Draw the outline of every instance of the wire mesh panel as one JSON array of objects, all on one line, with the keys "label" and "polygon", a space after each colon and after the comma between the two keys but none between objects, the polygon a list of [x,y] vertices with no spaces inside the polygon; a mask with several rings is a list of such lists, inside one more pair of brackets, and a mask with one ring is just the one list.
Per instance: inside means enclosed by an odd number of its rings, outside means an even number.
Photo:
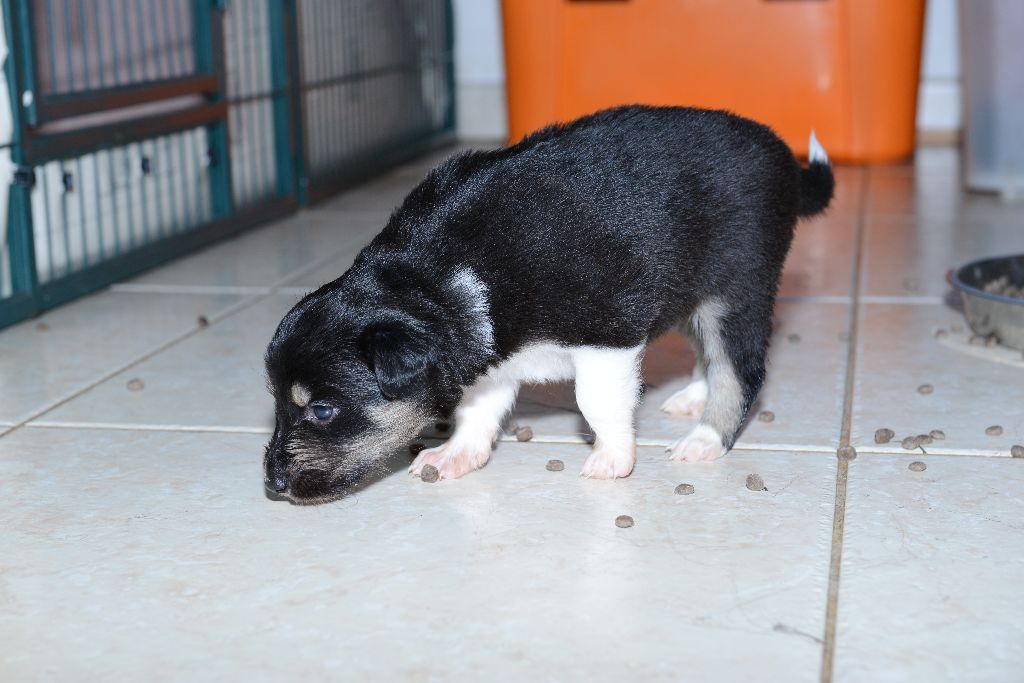
[{"label": "wire mesh panel", "polygon": [[280,173],[292,173],[288,159],[280,159],[277,148],[278,140],[288,121],[280,119],[287,116],[287,87],[282,77],[283,69],[275,69],[274,59],[283,60],[285,51],[281,35],[282,27],[272,25],[272,19],[281,20],[280,3],[273,0],[232,0],[227,6],[224,24],[227,97],[230,105],[229,116],[230,146],[233,201],[240,207],[256,204],[277,195],[281,187]]},{"label": "wire mesh panel", "polygon": [[207,159],[207,136],[204,127],[93,153],[77,158],[50,162],[36,169],[36,184],[31,193],[36,270],[41,285],[128,253],[137,248],[198,228],[210,220],[212,214]]},{"label": "wire mesh panel", "polygon": [[39,94],[64,94],[173,78],[193,74],[196,69],[193,44],[193,1],[189,0],[35,0],[32,4],[32,19],[36,41],[36,81]]},{"label": "wire mesh panel", "polygon": [[353,166],[383,151],[425,138],[450,126],[452,101],[450,70],[452,54],[448,3],[441,0],[300,0],[298,7],[300,39],[300,77],[307,172],[311,183],[352,170]]}]

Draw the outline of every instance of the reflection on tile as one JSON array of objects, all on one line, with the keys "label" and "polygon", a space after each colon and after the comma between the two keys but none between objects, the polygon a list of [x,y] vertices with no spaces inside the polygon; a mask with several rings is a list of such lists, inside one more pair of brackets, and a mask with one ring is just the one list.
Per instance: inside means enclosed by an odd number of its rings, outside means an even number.
[{"label": "reflection on tile", "polygon": [[130,280],[132,284],[159,285],[256,286],[270,286],[319,259],[363,243],[379,231],[382,225],[376,213],[354,212],[321,213],[314,211],[304,211],[298,215],[253,231],[226,242],[219,243],[190,256]]},{"label": "reflection on tile", "polygon": [[[776,329],[770,354],[768,380],[751,412],[751,419],[737,443],[738,448],[783,446],[805,448],[834,449],[838,444],[847,345],[839,337],[847,328],[848,309],[845,305],[780,303],[776,310]],[[662,402],[686,385],[693,368],[693,355],[679,334],[669,333],[652,344],[644,358],[643,369],[646,389],[637,417],[638,440],[642,443],[666,445],[687,433],[697,422],[696,418],[671,417],[659,411]],[[580,440],[589,438],[590,430],[577,411],[571,384],[524,387],[511,421],[521,425],[529,424],[538,438],[550,440]],[[760,410],[771,410],[775,415],[774,421],[767,423],[756,420]],[[799,340],[790,341],[790,335],[797,335]]]},{"label": "reflection on tile", "polygon": [[218,313],[242,301],[242,297],[225,294],[207,296],[191,295],[134,294],[113,292],[101,292],[0,332],[0,420],[15,423],[25,419],[44,407],[84,387],[120,366],[188,331],[197,328],[200,315],[213,321]]},{"label": "reflection on tile", "polygon": [[[266,389],[263,357],[266,347],[282,317],[296,301],[296,297],[280,295],[265,299],[157,355],[115,376],[41,418],[41,423],[91,423],[161,427],[179,426],[240,428],[271,431],[273,427],[273,402]],[[146,387],[141,391],[128,391],[126,382],[135,378],[142,379]]]},{"label": "reflection on tile", "polygon": [[[301,508],[263,498],[260,467],[262,438],[244,436],[28,429],[0,440],[0,470],[9,504],[0,509],[0,535],[6,547],[20,549],[4,561],[5,608],[0,614],[0,636],[6,644],[1,665],[9,678],[142,680],[158,672],[173,679],[343,678],[353,680],[678,680],[681,670],[695,680],[818,680],[834,484],[834,458],[764,452],[685,472],[696,493],[674,495],[682,471],[644,448],[635,476],[615,483],[584,480],[574,475],[586,454],[586,447],[500,444],[489,466],[459,481],[427,485],[399,471],[334,504]],[[743,483],[750,471],[762,473],[769,491],[752,493]],[[617,529],[613,520],[624,513],[635,518],[634,528]],[[566,461],[565,472],[546,472],[548,457]],[[723,641],[743,657],[722,656]]]},{"label": "reflection on tile", "polygon": [[915,457],[868,455],[850,463],[838,614],[835,681],[1018,681],[1024,656],[1024,622],[1020,620],[1021,522],[1024,517],[1024,462],[1007,459],[929,456],[925,472],[910,472],[907,466]]},{"label": "reflection on tile", "polygon": [[[876,448],[873,437],[875,430],[886,427],[896,432],[898,439],[884,449],[900,451],[899,439],[939,429],[945,433],[945,440],[925,447],[926,450],[972,452],[1008,455],[1011,445],[1024,442],[1024,373],[1018,368],[978,355],[967,354],[935,337],[936,330],[965,325],[963,317],[956,311],[941,305],[914,305],[910,306],[867,304],[861,310],[853,421],[853,442],[856,447]],[[986,435],[986,427],[1000,425],[1004,432],[998,436]],[[918,388],[926,384],[933,385],[932,393],[919,393]]]}]

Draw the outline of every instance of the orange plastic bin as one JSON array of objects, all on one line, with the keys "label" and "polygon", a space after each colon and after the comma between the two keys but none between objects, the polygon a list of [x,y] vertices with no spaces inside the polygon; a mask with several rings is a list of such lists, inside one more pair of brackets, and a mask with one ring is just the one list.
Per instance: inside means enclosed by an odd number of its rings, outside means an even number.
[{"label": "orange plastic bin", "polygon": [[880,162],[901,159],[913,151],[924,9],[924,0],[503,0],[503,10],[510,138],[513,142],[534,129],[617,104],[634,103],[685,105],[727,109],[772,126],[798,154],[807,155],[808,133],[813,127],[832,158],[852,162]]}]

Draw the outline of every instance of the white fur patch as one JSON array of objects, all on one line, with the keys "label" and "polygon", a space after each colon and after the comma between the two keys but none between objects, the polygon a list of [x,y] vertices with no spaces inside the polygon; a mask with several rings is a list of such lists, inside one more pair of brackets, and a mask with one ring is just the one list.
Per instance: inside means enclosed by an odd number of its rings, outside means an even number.
[{"label": "white fur patch", "polygon": [[301,407],[307,406],[311,399],[311,393],[308,388],[297,382],[292,385],[290,394],[292,402]]},{"label": "white fur patch", "polygon": [[494,343],[494,332],[489,310],[489,291],[487,286],[475,273],[471,268],[466,267],[461,269],[450,279],[450,287],[457,292],[466,304],[469,313],[477,325],[473,332],[474,340],[487,352],[493,351]]},{"label": "white fur patch", "polygon": [[829,159],[825,149],[818,140],[813,129],[811,130],[809,141],[809,162],[814,163],[818,162],[827,164],[829,163]]}]

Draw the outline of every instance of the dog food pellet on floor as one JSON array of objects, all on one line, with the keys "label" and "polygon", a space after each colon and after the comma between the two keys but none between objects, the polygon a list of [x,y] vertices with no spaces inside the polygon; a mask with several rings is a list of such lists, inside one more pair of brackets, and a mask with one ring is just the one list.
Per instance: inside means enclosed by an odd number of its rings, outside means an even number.
[{"label": "dog food pellet on floor", "polygon": [[915,472],[920,472],[926,470],[927,467],[925,463],[920,461],[915,461],[908,464],[908,469]]},{"label": "dog food pellet on floor", "polygon": [[840,447],[837,451],[837,456],[842,460],[850,461],[856,459],[857,453],[854,447],[849,445],[845,445]]},{"label": "dog food pellet on floor", "polygon": [[683,483],[678,485],[675,489],[675,494],[682,495],[690,495],[694,493],[695,487],[691,484],[687,483]]},{"label": "dog food pellet on floor", "polygon": [[143,380],[138,378],[133,378],[128,381],[126,385],[127,389],[134,392],[140,391],[145,387]]},{"label": "dog food pellet on floor", "polygon": [[876,444],[883,444],[888,443],[896,436],[893,430],[886,428],[879,428],[874,435],[874,440]]},{"label": "dog food pellet on floor", "polygon": [[553,472],[565,470],[564,469],[565,466],[563,461],[556,459],[550,459],[546,465],[546,469]]},{"label": "dog food pellet on floor", "polygon": [[197,319],[197,324],[200,328],[204,328],[209,325],[209,321],[207,317],[203,315],[199,315]]},{"label": "dog food pellet on floor", "polygon": [[768,423],[773,422],[775,418],[775,414],[771,411],[764,410],[766,411],[761,411],[758,415],[758,420],[762,422]]},{"label": "dog food pellet on floor", "polygon": [[532,428],[528,426],[524,426],[517,429],[515,433],[517,440],[521,442],[525,442],[530,441],[533,437],[533,432]]},{"label": "dog food pellet on floor", "polygon": [[615,523],[617,527],[622,528],[629,528],[633,526],[634,522],[633,518],[627,515],[620,515],[615,519]]},{"label": "dog food pellet on floor", "polygon": [[921,445],[930,445],[933,441],[932,437],[928,434],[920,434],[915,437]]},{"label": "dog food pellet on floor", "polygon": [[940,329],[936,330],[934,334],[935,338],[939,339],[943,339],[948,336],[948,332],[944,329],[940,328]]},{"label": "dog food pellet on floor", "polygon": [[424,483],[433,483],[439,480],[439,473],[435,466],[429,465],[425,465],[421,470],[421,478]]},{"label": "dog food pellet on floor", "polygon": [[746,478],[746,488],[752,491],[763,491],[767,490],[763,479],[758,473],[751,473]]},{"label": "dog food pellet on floor", "polygon": [[933,385],[929,384],[922,384],[917,389],[918,393],[925,395],[933,393],[934,389]]},{"label": "dog food pellet on floor", "polygon": [[919,437],[915,436],[910,436],[903,439],[901,443],[902,448],[908,450],[912,450],[918,448],[921,444]]},{"label": "dog food pellet on floor", "polygon": [[789,334],[787,338],[790,343],[796,344],[800,343],[801,339],[800,334]]},{"label": "dog food pellet on floor", "polygon": [[409,450],[410,454],[414,456],[418,454],[425,449],[425,445],[422,443],[413,443],[409,445]]},{"label": "dog food pellet on floor", "polygon": [[1011,448],[1011,456],[1014,458],[1024,458],[1024,446],[1020,445],[1013,445]]},{"label": "dog food pellet on floor", "polygon": [[1003,428],[999,425],[993,425],[985,428],[985,434],[991,436],[1000,436],[1003,432]]},{"label": "dog food pellet on floor", "polygon": [[945,433],[941,430],[931,430],[929,434],[933,440],[945,440]]}]

